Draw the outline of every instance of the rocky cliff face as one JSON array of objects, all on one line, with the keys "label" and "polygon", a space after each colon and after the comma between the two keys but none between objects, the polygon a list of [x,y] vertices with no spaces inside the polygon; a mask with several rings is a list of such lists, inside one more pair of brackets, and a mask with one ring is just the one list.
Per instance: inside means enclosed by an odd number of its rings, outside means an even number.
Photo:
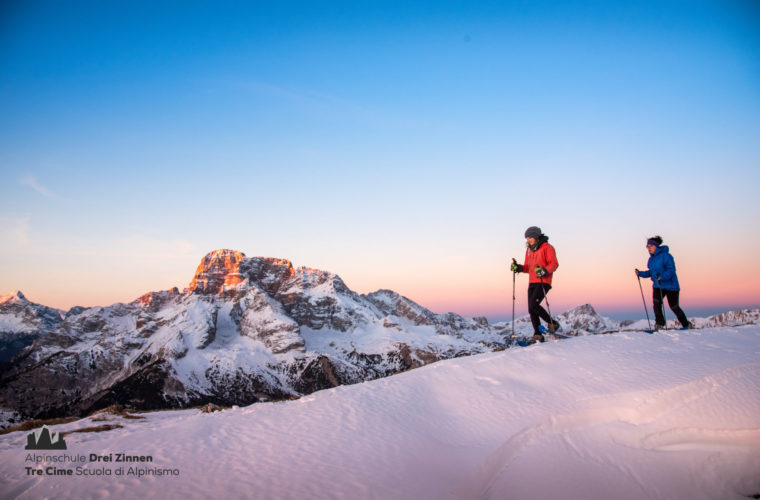
[{"label": "rocky cliff face", "polygon": [[196,270],[195,275],[189,286],[190,291],[208,295],[221,294],[227,289],[243,283],[247,278],[240,266],[245,266],[246,260],[245,255],[240,252],[229,250],[217,250],[206,255]]}]

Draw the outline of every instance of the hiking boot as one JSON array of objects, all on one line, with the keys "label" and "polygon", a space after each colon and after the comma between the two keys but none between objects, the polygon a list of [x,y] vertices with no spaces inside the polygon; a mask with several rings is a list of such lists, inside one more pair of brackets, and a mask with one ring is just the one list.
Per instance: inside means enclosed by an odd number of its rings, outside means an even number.
[{"label": "hiking boot", "polygon": [[539,342],[544,342],[545,340],[544,336],[540,333],[536,333],[533,337],[528,340],[528,344],[533,344]]},{"label": "hiking boot", "polygon": [[666,325],[664,324],[655,324],[654,329],[654,331],[664,330],[666,327]]},{"label": "hiking boot", "polygon": [[548,330],[552,333],[560,331],[562,331],[562,328],[559,322],[555,320],[552,320],[552,322],[548,324]]}]

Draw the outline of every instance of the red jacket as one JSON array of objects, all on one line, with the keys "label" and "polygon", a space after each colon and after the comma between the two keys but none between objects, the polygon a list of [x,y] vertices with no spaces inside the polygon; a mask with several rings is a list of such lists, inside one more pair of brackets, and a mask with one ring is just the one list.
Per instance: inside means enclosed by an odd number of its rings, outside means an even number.
[{"label": "red jacket", "polygon": [[540,283],[541,281],[535,273],[535,268],[538,266],[545,268],[548,273],[543,279],[543,283],[551,285],[553,274],[559,266],[555,250],[553,246],[545,240],[539,243],[539,248],[534,251],[527,247],[523,268],[523,272],[529,273],[529,283]]}]

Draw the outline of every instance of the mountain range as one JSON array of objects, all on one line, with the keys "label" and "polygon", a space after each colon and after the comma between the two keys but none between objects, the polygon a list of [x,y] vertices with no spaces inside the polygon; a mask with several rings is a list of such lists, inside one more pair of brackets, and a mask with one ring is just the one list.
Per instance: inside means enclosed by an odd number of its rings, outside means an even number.
[{"label": "mountain range", "polygon": [[[235,250],[216,250],[204,256],[187,288],[147,293],[129,304],[119,303],[104,307],[77,307],[64,311],[32,303],[20,291],[0,297],[0,421],[1,426],[27,419],[85,415],[114,403],[136,409],[180,408],[204,404],[235,405],[294,398],[322,389],[384,377],[440,360],[514,346],[516,338],[533,333],[528,317],[516,319],[514,337],[509,323],[490,324],[485,317],[466,318],[453,313],[437,314],[389,289],[361,295],[350,290],[336,274],[305,267],[294,268],[290,260],[247,256]],[[588,303],[557,316],[567,334],[585,335],[635,327],[599,316]],[[702,321],[717,324],[757,323],[760,310],[736,311]]]}]

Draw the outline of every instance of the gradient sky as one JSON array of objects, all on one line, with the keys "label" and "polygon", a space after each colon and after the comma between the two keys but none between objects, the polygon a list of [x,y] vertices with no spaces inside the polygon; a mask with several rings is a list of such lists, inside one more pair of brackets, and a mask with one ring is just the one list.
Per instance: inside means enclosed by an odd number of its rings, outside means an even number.
[{"label": "gradient sky", "polygon": [[[19,0],[0,2],[0,295],[19,288],[32,301],[63,308],[129,302],[146,291],[186,287],[203,255],[216,248],[234,248],[250,256],[270,256],[337,273],[358,293],[390,288],[438,312],[505,317],[511,316],[511,256],[523,260],[525,227],[539,224],[555,245],[560,263],[550,298],[554,313],[588,302],[605,314],[644,313],[633,267],[646,267],[645,238],[660,233],[676,258],[685,312],[760,305],[760,5],[751,0],[618,2],[499,1],[489,2],[44,2]],[[518,277],[517,312],[525,313],[526,274]]]}]

